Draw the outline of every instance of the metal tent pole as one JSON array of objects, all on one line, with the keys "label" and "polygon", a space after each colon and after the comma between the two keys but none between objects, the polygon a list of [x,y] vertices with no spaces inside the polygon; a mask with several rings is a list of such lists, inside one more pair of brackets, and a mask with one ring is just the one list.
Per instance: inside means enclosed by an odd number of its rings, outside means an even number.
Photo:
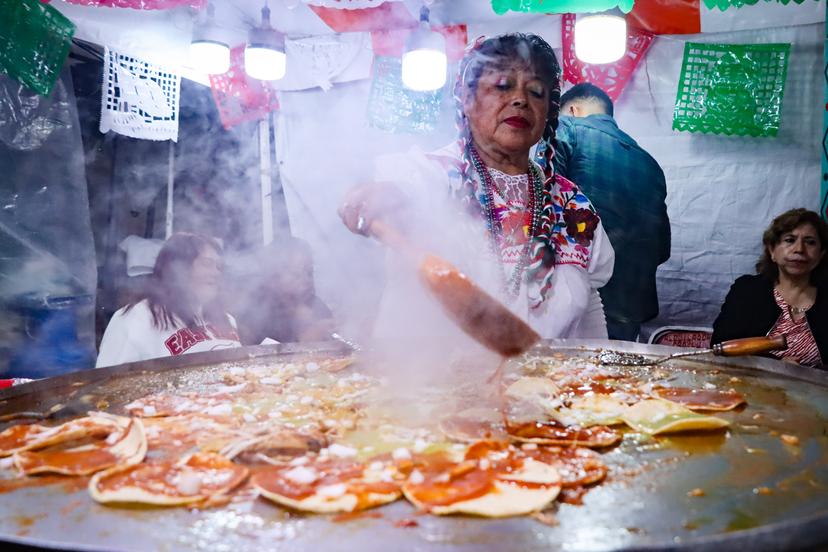
[{"label": "metal tent pole", "polygon": [[262,234],[263,244],[266,245],[273,241],[273,217],[271,201],[272,190],[271,173],[272,166],[271,162],[269,116],[258,121],[259,145],[260,177],[260,187]]},{"label": "metal tent pole", "polygon": [[169,239],[173,232],[173,206],[174,184],[174,143],[171,139],[169,142],[168,157],[168,168],[167,191],[166,203],[165,222],[165,239]]}]

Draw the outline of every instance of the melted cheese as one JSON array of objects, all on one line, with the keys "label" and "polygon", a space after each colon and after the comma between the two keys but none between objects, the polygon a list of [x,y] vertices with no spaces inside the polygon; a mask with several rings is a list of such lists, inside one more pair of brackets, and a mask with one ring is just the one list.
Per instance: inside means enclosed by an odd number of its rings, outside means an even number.
[{"label": "melted cheese", "polygon": [[726,420],[696,413],[676,403],[660,399],[647,399],[629,407],[624,415],[624,422],[638,432],[654,435],[686,431],[717,430],[730,426]]},{"label": "melted cheese", "polygon": [[623,416],[627,409],[626,403],[614,397],[606,395],[591,395],[572,399],[569,408],[561,408],[555,411],[549,412],[550,416],[566,425],[577,425],[584,427],[599,425],[615,425],[624,423]]}]

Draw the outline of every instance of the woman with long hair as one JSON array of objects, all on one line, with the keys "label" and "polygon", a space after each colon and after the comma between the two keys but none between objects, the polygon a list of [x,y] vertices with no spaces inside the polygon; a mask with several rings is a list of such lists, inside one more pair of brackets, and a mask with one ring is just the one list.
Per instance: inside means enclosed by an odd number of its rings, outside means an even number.
[{"label": "woman with long hair", "polygon": [[[558,123],[561,69],[551,46],[537,35],[513,33],[476,41],[467,51],[459,69],[455,90],[457,141],[435,152],[416,151],[379,160],[375,183],[351,189],[340,209],[340,216],[350,231],[368,236],[375,221],[396,228],[408,240],[449,260],[512,310],[544,338],[575,337],[608,337],[601,300],[597,292],[611,277],[615,256],[599,217],[589,200],[573,182],[556,173],[553,164],[555,131]],[[407,335],[444,333],[436,324],[437,316],[425,311],[430,302],[393,281],[395,271],[390,269],[376,328],[397,330]]]},{"label": "woman with long hair", "polygon": [[102,340],[96,366],[100,367],[192,352],[200,352],[240,346],[234,320],[221,305],[219,290],[222,270],[221,245],[211,238],[195,234],[176,233],[164,244],[155,262],[153,273],[144,291],[132,302],[115,313],[108,325]]}]

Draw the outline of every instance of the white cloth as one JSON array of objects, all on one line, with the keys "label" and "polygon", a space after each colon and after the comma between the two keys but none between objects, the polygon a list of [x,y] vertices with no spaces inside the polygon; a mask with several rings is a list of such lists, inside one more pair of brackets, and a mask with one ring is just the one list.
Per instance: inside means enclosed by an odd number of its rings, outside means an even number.
[{"label": "white cloth", "polygon": [[370,78],[373,59],[370,33],[349,32],[339,34],[288,39],[285,44],[287,56],[290,60],[284,78],[269,83],[272,88],[281,91],[297,91],[319,87],[326,91],[330,90],[334,84],[366,79]]},{"label": "white cloth", "polygon": [[96,366],[102,367],[162,357],[176,356],[187,353],[211,351],[242,346],[235,331],[236,321],[228,314],[228,319],[234,329],[231,334],[223,335],[216,329],[209,325],[188,328],[182,323],[164,330],[155,327],[150,309],[146,300],[142,300],[127,311],[124,307],[114,314],[107,327],[102,340]]},{"label": "white cloth", "polygon": [[136,276],[151,274],[153,273],[155,261],[163,245],[163,240],[147,239],[134,235],[129,235],[119,243],[119,248],[126,253],[126,263],[127,275],[131,277]]},{"label": "white cloth", "polygon": [[[448,195],[450,178],[460,178],[452,169],[441,165],[421,150],[415,148],[407,153],[384,156],[378,159],[375,174],[376,181],[394,183],[407,195],[414,218],[411,234],[421,247],[443,257],[454,264],[487,292],[502,301],[516,314],[528,323],[544,338],[608,338],[602,303],[597,290],[611,278],[614,262],[614,252],[602,224],[596,228],[587,267],[565,264],[556,266],[552,286],[545,301],[538,308],[530,309],[525,281],[516,299],[508,303],[500,289],[502,267],[492,260],[483,220],[463,221]],[[376,337],[384,338],[457,336],[458,329],[440,311],[440,306],[417,280],[416,269],[403,256],[392,251],[389,255],[385,287],[374,332]],[[457,148],[448,147],[440,152],[452,151],[456,157]]]}]

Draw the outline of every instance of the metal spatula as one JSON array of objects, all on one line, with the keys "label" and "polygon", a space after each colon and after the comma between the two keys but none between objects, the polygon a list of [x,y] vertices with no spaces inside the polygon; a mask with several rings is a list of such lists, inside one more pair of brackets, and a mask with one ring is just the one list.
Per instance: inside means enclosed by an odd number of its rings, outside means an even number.
[{"label": "metal spatula", "polygon": [[787,350],[787,335],[773,337],[759,337],[728,340],[715,345],[708,349],[696,350],[681,352],[650,360],[642,355],[605,350],[598,355],[598,362],[603,365],[644,366],[652,366],[673,359],[705,354],[711,354],[719,356],[742,356],[763,353],[775,350]]}]

